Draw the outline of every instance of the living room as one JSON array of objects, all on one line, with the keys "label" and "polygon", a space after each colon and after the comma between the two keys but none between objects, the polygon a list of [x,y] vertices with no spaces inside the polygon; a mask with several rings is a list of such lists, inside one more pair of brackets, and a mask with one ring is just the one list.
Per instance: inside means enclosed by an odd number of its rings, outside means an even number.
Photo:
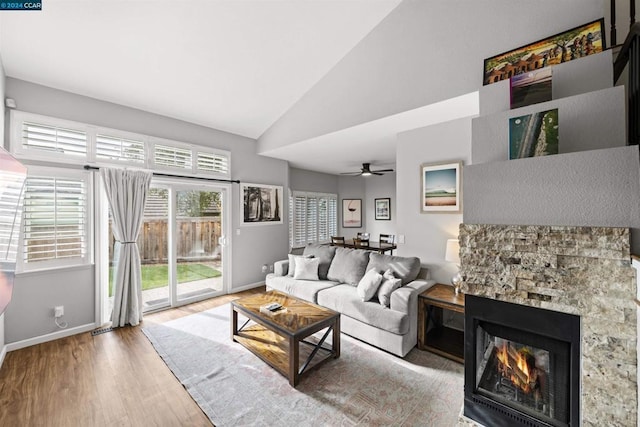
[{"label": "living room", "polygon": [[[632,231],[631,253],[640,252],[636,231],[640,228],[637,147],[626,147],[622,94],[594,86],[590,91],[606,90],[607,95],[586,95],[579,103],[599,106],[588,111],[600,121],[585,120],[583,134],[608,135],[595,142],[572,141],[572,149],[542,165],[523,167],[493,164],[496,154],[488,141],[473,141],[474,132],[484,131],[488,139],[496,135],[489,122],[473,122],[494,89],[482,87],[480,72],[485,58],[609,15],[609,1],[542,1],[535,4],[497,0],[489,2],[457,1],[388,1],[367,15],[370,28],[351,35],[353,43],[328,66],[266,121],[255,125],[251,138],[229,131],[238,123],[202,126],[208,105],[192,105],[181,85],[171,85],[167,97],[184,91],[172,104],[152,90],[141,93],[134,86],[166,66],[179,75],[180,65],[162,63],[164,51],[151,51],[148,65],[143,51],[131,50],[131,81],[111,96],[103,96],[100,87],[109,74],[68,73],[66,82],[50,80],[47,67],[61,57],[84,55],[92,65],[100,58],[78,49],[71,41],[84,38],[67,22],[54,50],[35,58],[29,50],[38,40],[28,41],[29,19],[50,31],[75,2],[43,3],[43,10],[1,15],[2,99],[10,98],[21,112],[228,151],[232,160],[229,179],[280,186],[286,190],[337,194],[339,205],[343,199],[360,199],[363,203],[362,228],[343,228],[338,216],[338,234],[353,238],[358,231],[395,234],[398,238],[398,256],[418,256],[435,281],[448,284],[457,267],[444,259],[446,240],[458,237],[460,223],[629,227]],[[0,322],[2,354],[79,333],[101,327],[106,310],[100,308],[98,274],[92,258],[99,259],[95,251],[83,266],[28,272],[16,278],[12,300]],[[241,222],[240,188],[230,183],[229,260],[226,291],[230,294],[264,286],[263,267],[287,258],[290,248],[287,217],[278,225],[244,226]],[[421,214],[419,208],[420,166],[461,160],[464,167],[462,212]],[[339,173],[357,171],[362,163],[373,161],[375,168],[394,168],[394,174],[368,177],[345,177]],[[374,199],[391,198],[391,221],[375,221]],[[61,330],[54,324],[53,306],[64,306],[67,329]],[[5,108],[5,148],[10,149],[13,136],[9,108]],[[98,14],[123,19],[127,16],[101,2]],[[131,20],[143,19],[152,6],[129,9]],[[185,32],[189,21],[164,21],[165,28],[178,27]],[[113,37],[120,50],[127,50],[132,41]],[[549,180],[536,180],[541,168],[554,173]],[[91,34],[90,7],[82,30]],[[92,18],[106,29],[111,21]],[[353,23],[343,18],[339,25],[347,27]],[[351,19],[356,20],[359,12],[351,10]],[[36,166],[47,165],[40,160],[31,162]],[[126,29],[131,22],[119,22]]]}]

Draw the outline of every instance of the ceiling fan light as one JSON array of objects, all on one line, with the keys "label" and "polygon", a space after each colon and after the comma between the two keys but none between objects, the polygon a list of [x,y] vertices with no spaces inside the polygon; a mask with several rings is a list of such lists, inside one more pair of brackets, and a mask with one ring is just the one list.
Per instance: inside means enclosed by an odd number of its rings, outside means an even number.
[{"label": "ceiling fan light", "polygon": [[372,173],[368,171],[363,171],[365,172],[362,172],[361,176],[371,176],[372,174]]}]

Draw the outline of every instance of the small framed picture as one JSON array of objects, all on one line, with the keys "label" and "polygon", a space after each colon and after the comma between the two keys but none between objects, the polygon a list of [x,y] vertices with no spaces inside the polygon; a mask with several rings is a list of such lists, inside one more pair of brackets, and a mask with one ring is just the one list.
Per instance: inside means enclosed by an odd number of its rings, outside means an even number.
[{"label": "small framed picture", "polygon": [[423,164],[421,167],[421,213],[438,212],[460,212],[461,208],[461,178],[462,162],[453,162],[455,163],[433,164]]},{"label": "small framed picture", "polygon": [[362,199],[342,199],[342,223],[343,228],[362,228]]},{"label": "small framed picture", "polygon": [[242,210],[242,225],[258,225],[279,224],[283,223],[282,213],[283,205],[283,186],[246,183],[241,183]]},{"label": "small framed picture", "polygon": [[390,202],[390,198],[375,198],[375,220],[391,220]]}]

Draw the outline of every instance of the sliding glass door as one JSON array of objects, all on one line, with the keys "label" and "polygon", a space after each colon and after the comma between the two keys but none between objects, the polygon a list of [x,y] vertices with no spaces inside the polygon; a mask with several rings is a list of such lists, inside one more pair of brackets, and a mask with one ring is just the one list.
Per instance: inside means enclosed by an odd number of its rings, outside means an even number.
[{"label": "sliding glass door", "polygon": [[[195,184],[182,181],[159,180],[153,179],[145,207],[143,224],[137,241],[141,259],[142,291],[144,311],[151,311],[185,304],[226,293],[228,279],[224,273],[228,259],[225,241],[227,225],[227,203],[228,187],[199,182]],[[113,251],[114,241],[111,229],[111,218],[109,214],[104,232],[108,236],[108,278],[102,273],[103,280],[108,281],[108,292],[104,292],[103,321],[111,314],[113,289]],[[107,269],[103,264],[102,270]]]}]

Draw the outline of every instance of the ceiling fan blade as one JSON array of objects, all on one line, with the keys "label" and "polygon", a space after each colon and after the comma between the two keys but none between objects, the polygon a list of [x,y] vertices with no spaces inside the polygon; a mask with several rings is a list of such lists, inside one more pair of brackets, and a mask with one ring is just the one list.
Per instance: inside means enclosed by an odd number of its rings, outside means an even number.
[{"label": "ceiling fan blade", "polygon": [[350,172],[346,173],[340,173],[340,175],[351,175],[353,176],[360,175],[363,173],[361,172]]},{"label": "ceiling fan blade", "polygon": [[374,170],[370,171],[373,173],[380,172],[384,173],[388,172],[392,172],[395,170],[391,169],[385,169],[381,170],[377,170],[373,171]]},{"label": "ceiling fan blade", "polygon": [[375,175],[379,175],[380,176],[384,175],[384,173],[380,173],[379,171],[371,171],[371,174]]}]

